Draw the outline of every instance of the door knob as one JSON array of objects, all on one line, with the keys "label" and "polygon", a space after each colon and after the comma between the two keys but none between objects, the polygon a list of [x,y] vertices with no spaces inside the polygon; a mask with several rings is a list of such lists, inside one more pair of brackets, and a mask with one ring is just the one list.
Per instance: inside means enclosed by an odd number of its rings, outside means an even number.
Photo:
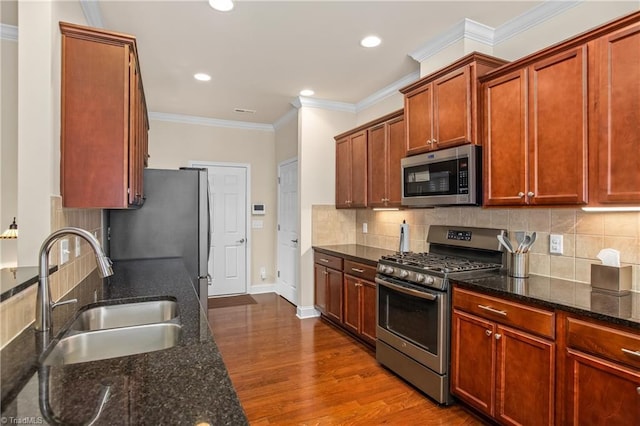
[{"label": "door knob", "polygon": [[238,239],[237,243],[241,244],[245,242],[245,239],[243,238],[239,240]]},{"label": "door knob", "polygon": [[297,244],[298,243],[298,239],[293,239],[295,240],[292,240],[290,241]]}]

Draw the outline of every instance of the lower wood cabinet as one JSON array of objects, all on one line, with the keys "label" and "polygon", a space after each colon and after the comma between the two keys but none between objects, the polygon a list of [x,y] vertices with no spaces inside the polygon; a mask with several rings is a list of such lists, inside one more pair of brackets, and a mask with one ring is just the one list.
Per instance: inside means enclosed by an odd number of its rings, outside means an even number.
[{"label": "lower wood cabinet", "polygon": [[599,322],[586,320],[569,316],[564,323],[566,330],[566,351],[565,379],[566,389],[564,401],[565,406],[563,423],[574,425],[640,425],[640,334],[617,328],[613,328]]},{"label": "lower wood cabinet", "polygon": [[324,318],[345,330],[363,342],[371,346],[375,346],[376,336],[376,326],[377,294],[374,280],[376,268],[372,266],[315,251],[314,255],[315,295],[315,308],[319,310]]},{"label": "lower wood cabinet", "polygon": [[[502,424],[513,425],[530,425],[553,424],[555,415],[555,361],[556,345],[551,337],[533,334],[549,330],[553,332],[554,316],[551,312],[457,288],[453,289],[451,375],[451,390],[454,395],[477,410]],[[512,327],[514,323],[521,324],[522,328]],[[533,328],[528,328],[527,323],[536,324]]]},{"label": "lower wood cabinet", "polygon": [[[345,261],[344,288],[344,311],[343,322],[344,326],[363,340],[367,341],[370,345],[375,345],[376,335],[376,284],[372,281],[375,274],[375,268],[348,261]],[[368,277],[368,280],[362,277]]]}]

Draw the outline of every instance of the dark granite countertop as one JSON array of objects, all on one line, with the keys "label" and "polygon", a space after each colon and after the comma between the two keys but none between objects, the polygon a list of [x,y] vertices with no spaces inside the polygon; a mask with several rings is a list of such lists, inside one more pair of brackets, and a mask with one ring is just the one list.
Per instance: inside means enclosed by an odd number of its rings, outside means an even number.
[{"label": "dark granite countertop", "polygon": [[526,279],[510,277],[503,273],[491,273],[475,279],[466,279],[462,281],[456,281],[457,285],[501,297],[505,297],[586,316],[596,319],[633,328],[640,329],[640,293],[631,291],[620,293],[609,292],[595,288],[588,284],[548,277],[532,275]]},{"label": "dark granite countertop", "polygon": [[30,418],[37,422],[42,418],[38,403],[38,392],[44,381],[38,379],[49,376],[49,395],[53,411],[63,424],[85,424],[98,406],[100,392],[105,384],[111,385],[110,395],[94,425],[128,424],[161,425],[242,425],[248,423],[220,354],[209,329],[206,312],[202,309],[181,259],[154,259],[147,260],[115,262],[113,276],[104,280],[103,301],[134,297],[142,300],[156,296],[176,297],[183,333],[178,345],[170,349],[119,358],[61,366],[43,367],[36,363],[34,330],[31,326],[2,350],[2,367],[23,371],[23,376],[2,384],[2,423],[10,423]]},{"label": "dark granite countertop", "polygon": [[343,245],[335,245],[313,246],[312,248],[316,251],[339,256],[344,258],[373,266],[377,266],[377,261],[384,255],[394,254],[395,251],[377,248],[354,244],[345,244]]}]

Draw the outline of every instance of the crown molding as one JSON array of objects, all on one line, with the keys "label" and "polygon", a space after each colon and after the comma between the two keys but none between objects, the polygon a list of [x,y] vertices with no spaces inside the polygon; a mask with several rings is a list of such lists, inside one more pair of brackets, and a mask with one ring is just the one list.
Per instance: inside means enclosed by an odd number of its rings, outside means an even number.
[{"label": "crown molding", "polygon": [[342,102],[319,99],[310,98],[310,97],[299,96],[290,103],[297,108],[303,107],[308,107],[317,108],[336,111],[343,112],[347,112],[356,113],[356,107],[354,104]]},{"label": "crown molding", "polygon": [[211,118],[177,114],[157,112],[149,112],[149,118],[150,120],[200,125],[206,126],[232,128],[248,130],[253,130],[273,132],[275,130],[274,125],[270,124],[257,123],[217,119]]},{"label": "crown molding", "polygon": [[79,2],[88,25],[93,27],[102,28],[104,27],[103,21],[98,0],[79,0]]},{"label": "crown molding", "polygon": [[412,73],[400,79],[367,97],[360,101],[355,105],[356,109],[356,113],[370,107],[388,97],[398,93],[399,89],[409,84],[414,82],[420,78],[419,70]]},{"label": "crown molding", "polygon": [[564,12],[582,3],[585,0],[561,1],[554,1],[549,0],[508,21],[496,28],[494,34],[494,44],[497,45],[533,27],[543,23],[551,18]]},{"label": "crown molding", "polygon": [[286,124],[291,121],[298,116],[298,108],[292,108],[286,113],[273,123],[274,130],[278,130]]},{"label": "crown molding", "polygon": [[18,41],[18,27],[16,26],[5,24],[0,24],[0,39],[4,40],[13,41]]},{"label": "crown molding", "polygon": [[467,18],[465,18],[448,30],[442,33],[412,52],[408,55],[418,62],[422,62],[453,44],[465,38],[477,41],[493,47],[493,28]]}]

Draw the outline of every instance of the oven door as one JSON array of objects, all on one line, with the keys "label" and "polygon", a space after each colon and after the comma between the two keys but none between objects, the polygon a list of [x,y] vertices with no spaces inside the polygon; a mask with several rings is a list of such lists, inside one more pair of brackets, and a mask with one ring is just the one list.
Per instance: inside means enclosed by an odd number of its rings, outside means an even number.
[{"label": "oven door", "polygon": [[447,292],[439,291],[433,291],[398,280],[378,275],[375,280],[378,285],[377,338],[439,374],[446,374],[448,365],[448,315],[449,305]]}]

